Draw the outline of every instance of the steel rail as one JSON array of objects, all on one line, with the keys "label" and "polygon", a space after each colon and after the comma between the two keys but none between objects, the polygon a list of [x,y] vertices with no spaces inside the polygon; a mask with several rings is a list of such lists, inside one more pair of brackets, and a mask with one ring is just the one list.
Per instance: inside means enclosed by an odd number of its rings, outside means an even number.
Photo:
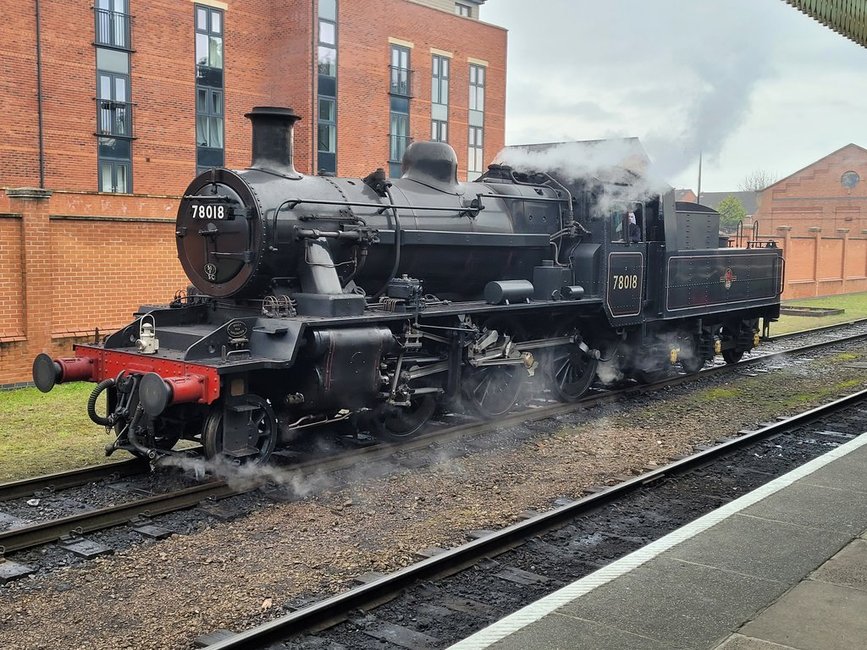
[{"label": "steel rail", "polygon": [[291,636],[328,626],[346,619],[348,613],[360,609],[369,609],[399,595],[403,590],[419,581],[453,574],[482,560],[514,547],[535,536],[560,526],[581,514],[618,499],[648,484],[695,467],[735,450],[867,399],[867,389],[767,426],[755,431],[743,432],[741,436],[727,441],[545,513],[540,514],[458,547],[444,552],[361,586],[352,589],[208,646],[206,650],[239,650],[247,648],[260,648]]},{"label": "steel rail", "polygon": [[[108,479],[115,480],[120,478],[149,473],[151,468],[148,460],[137,458],[127,460],[78,468],[40,476],[0,483],[0,502],[33,495],[42,491],[48,491],[52,492],[81,486],[90,483]],[[182,451],[194,453],[202,449],[198,445],[184,449]]]},{"label": "steel rail", "polygon": [[23,550],[59,540],[67,536],[78,535],[108,528],[127,523],[137,517],[159,515],[195,506],[205,499],[231,495],[236,493],[222,481],[203,484],[172,493],[145,498],[122,504],[6,531],[0,534],[0,551],[7,553]]},{"label": "steel rail", "polygon": [[[573,403],[558,403],[510,413],[494,421],[478,421],[439,428],[402,443],[382,443],[349,451],[324,459],[313,459],[285,467],[285,471],[298,471],[308,475],[317,472],[334,472],[351,467],[359,462],[393,461],[396,452],[407,452],[458,439],[480,436],[491,431],[557,416],[603,404],[615,402],[626,396],[651,392],[666,386],[673,386],[692,381],[698,376],[728,372],[775,357],[838,344],[867,337],[867,332],[836,340],[814,343],[800,348],[753,357],[740,362],[707,368],[698,373],[681,375],[650,384],[631,385],[585,397]],[[206,499],[218,499],[254,491],[262,486],[258,485],[242,490],[232,490],[225,481],[216,480],[192,488],[138,500],[73,516],[14,529],[0,533],[0,554],[19,551],[59,540],[68,535],[92,532],[125,524],[137,516],[153,516],[194,507]]]},{"label": "steel rail", "polygon": [[106,479],[118,478],[145,473],[149,471],[149,463],[142,459],[134,458],[123,462],[107,463],[69,470],[61,472],[3,483],[0,483],[0,501],[4,501],[28,496],[44,490],[54,491],[84,485],[88,483]]},{"label": "steel rail", "polygon": [[855,326],[867,323],[867,317],[860,319],[854,319],[849,321],[800,330],[793,332],[789,332],[777,335],[772,335],[763,340],[770,342],[782,340],[808,334],[817,333],[821,333],[840,328]]}]

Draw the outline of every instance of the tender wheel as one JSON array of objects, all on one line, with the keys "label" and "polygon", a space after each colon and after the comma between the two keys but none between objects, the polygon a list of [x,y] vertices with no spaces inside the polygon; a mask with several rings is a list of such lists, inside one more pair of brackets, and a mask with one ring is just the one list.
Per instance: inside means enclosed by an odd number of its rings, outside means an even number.
[{"label": "tender wheel", "polygon": [[[739,362],[743,356],[745,349],[738,347],[723,349],[721,354],[727,364],[735,364]],[[723,327],[720,332],[720,337],[724,340],[732,340],[737,342],[738,338],[737,332],[727,327]]]},{"label": "tender wheel", "polygon": [[[279,434],[276,417],[267,401],[256,395],[246,395],[239,398],[233,398],[226,404],[218,402],[212,408],[204,423],[202,431],[202,442],[206,458],[211,459],[219,456],[234,461],[258,464],[266,462],[276,445]],[[225,421],[227,414],[230,420],[229,427]]]},{"label": "tender wheel", "polygon": [[548,353],[545,368],[552,391],[560,401],[569,402],[578,401],[587,391],[595,378],[598,360],[588,355],[575,344],[571,344],[555,348]]},{"label": "tender wheel", "polygon": [[373,421],[374,433],[378,438],[389,441],[401,441],[414,437],[420,433],[433,415],[436,408],[436,398],[434,393],[423,393],[410,399],[409,407],[403,407],[384,404],[376,413]]},{"label": "tender wheel", "polygon": [[682,346],[682,355],[680,359],[681,366],[685,373],[690,374],[698,373],[704,366],[705,360],[701,357],[699,349],[699,343],[697,339],[693,338],[686,342]]}]

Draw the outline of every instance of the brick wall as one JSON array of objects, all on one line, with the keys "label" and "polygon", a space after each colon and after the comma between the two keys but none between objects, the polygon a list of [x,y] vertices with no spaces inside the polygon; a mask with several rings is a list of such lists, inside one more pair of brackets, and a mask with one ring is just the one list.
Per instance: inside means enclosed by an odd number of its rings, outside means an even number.
[{"label": "brick wall", "polygon": [[867,239],[862,236],[852,237],[846,231],[838,231],[828,238],[817,226],[806,236],[795,236],[792,229],[788,226],[778,228],[778,236],[773,238],[782,249],[786,261],[783,300],[867,291]]},{"label": "brick wall", "polygon": [[19,298],[23,293],[24,288],[22,280],[23,244],[21,215],[0,214],[0,343],[18,340],[24,336],[24,324],[23,303]]},{"label": "brick wall", "polygon": [[34,49],[35,13],[33,3],[29,3],[4,11],[0,25],[0,95],[3,99],[3,117],[0,121],[0,185],[37,185],[39,180],[38,155],[36,60]]},{"label": "brick wall", "polygon": [[11,198],[5,194],[0,202],[0,386],[28,381],[33,358],[41,352],[57,355],[69,354],[74,340],[93,339],[95,329],[111,331],[132,320],[132,313],[142,304],[168,302],[177,290],[185,288],[188,283],[178,262],[174,239],[174,220],[178,197],[160,196],[138,196],[134,203],[121,196],[56,192],[48,198]]}]

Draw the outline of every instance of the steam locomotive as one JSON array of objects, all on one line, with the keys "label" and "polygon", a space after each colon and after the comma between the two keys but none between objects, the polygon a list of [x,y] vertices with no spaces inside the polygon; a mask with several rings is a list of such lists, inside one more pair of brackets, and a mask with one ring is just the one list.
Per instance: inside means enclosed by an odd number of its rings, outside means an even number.
[{"label": "steam locomotive", "polygon": [[[719,245],[719,213],[698,204],[675,203],[673,192],[636,197],[622,174],[574,179],[492,165],[477,182],[459,183],[454,149],[442,142],[414,142],[405,152],[401,178],[389,180],[380,168],[363,179],[301,175],[293,166],[293,125],[300,117],[288,108],[258,107],[247,114],[253,129],[252,164],[245,170],[212,169],[194,178],[181,200],[176,223],[177,253],[191,286],[167,305],[141,307],[134,321],[97,344],[75,346],[74,357],[53,359],[42,353],[33,362],[34,383],[45,393],[61,381],[97,382],[86,408],[93,421],[115,431],[107,453],[120,449],[151,459],[167,453],[182,439],[200,440],[206,456],[262,463],[277,446],[323,424],[345,420],[390,441],[416,436],[441,404],[460,405],[486,418],[496,418],[514,407],[523,383],[533,375],[557,400],[578,401],[601,371],[647,382],[676,364],[693,373],[718,354],[733,363],[759,342],[759,322],[778,318],[783,271],[781,252],[775,247],[731,248]],[[107,410],[97,406],[105,393]]]}]

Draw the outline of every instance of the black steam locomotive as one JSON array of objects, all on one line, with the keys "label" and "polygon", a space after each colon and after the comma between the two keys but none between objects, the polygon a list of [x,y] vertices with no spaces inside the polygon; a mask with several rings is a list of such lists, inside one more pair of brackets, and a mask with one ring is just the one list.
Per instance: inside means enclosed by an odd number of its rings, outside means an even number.
[{"label": "black steam locomotive", "polygon": [[[80,380],[98,382],[87,405],[92,420],[117,432],[107,454],[119,448],[151,459],[168,452],[181,438],[200,440],[207,455],[257,462],[266,459],[277,445],[319,424],[347,420],[390,441],[415,435],[442,403],[456,404],[492,419],[512,408],[524,381],[534,374],[558,400],[578,400],[600,372],[646,381],[676,364],[693,373],[718,353],[733,363],[759,342],[759,318],[766,324],[778,316],[783,267],[780,251],[773,247],[738,249],[719,246],[719,214],[700,205],[675,203],[673,193],[635,198],[626,177],[568,179],[493,165],[476,183],[458,183],[456,154],[446,143],[416,142],[406,150],[401,179],[389,180],[380,169],[361,179],[300,175],[292,163],[293,125],[299,118],[291,109],[259,107],[247,115],[253,123],[253,162],[246,170],[213,169],[195,178],[182,198],[176,224],[178,255],[192,286],[168,305],[141,307],[135,321],[98,344],[76,346],[74,358],[36,357],[33,370],[35,385],[47,392],[57,383]],[[96,406],[101,393],[107,393],[107,412]]]}]

